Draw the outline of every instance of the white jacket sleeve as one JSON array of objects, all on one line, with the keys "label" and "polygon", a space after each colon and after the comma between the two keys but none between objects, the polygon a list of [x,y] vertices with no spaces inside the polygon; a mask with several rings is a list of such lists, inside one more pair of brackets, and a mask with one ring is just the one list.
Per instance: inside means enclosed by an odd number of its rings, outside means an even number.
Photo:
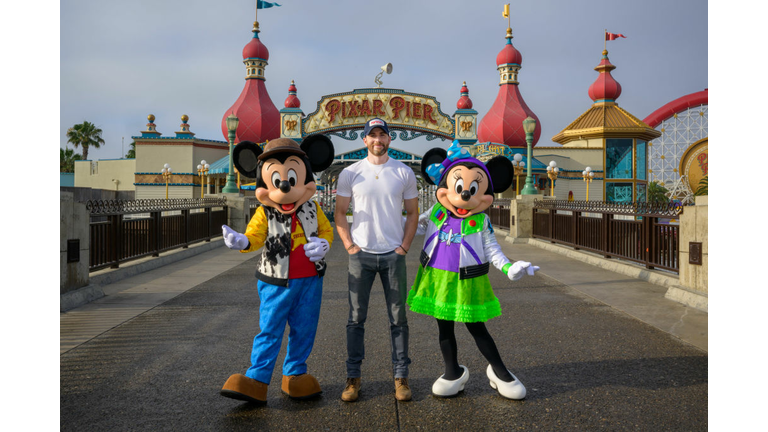
[{"label": "white jacket sleeve", "polygon": [[504,254],[496,239],[491,227],[489,218],[486,216],[484,223],[484,229],[482,233],[483,246],[485,255],[490,263],[492,263],[498,270],[503,271],[503,266],[511,262]]}]

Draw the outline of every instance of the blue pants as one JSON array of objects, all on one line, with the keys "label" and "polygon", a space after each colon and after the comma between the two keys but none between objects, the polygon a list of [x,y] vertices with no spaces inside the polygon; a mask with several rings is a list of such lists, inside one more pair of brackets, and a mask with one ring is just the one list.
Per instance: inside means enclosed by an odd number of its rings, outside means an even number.
[{"label": "blue pants", "polygon": [[349,316],[346,329],[348,358],[346,364],[348,378],[361,377],[361,365],[365,356],[364,343],[364,326],[367,316],[371,290],[377,273],[382,282],[390,325],[390,331],[393,372],[395,378],[408,378],[408,366],[411,361],[408,355],[409,331],[406,314],[407,282],[405,257],[392,252],[383,254],[361,252],[349,256],[348,286],[349,290]]},{"label": "blue pants", "polygon": [[254,339],[251,357],[252,365],[244,375],[264,383],[269,384],[281,346],[286,324],[290,327],[286,354],[282,371],[283,375],[299,375],[307,372],[306,361],[313,347],[320,312],[323,278],[318,276],[290,280],[287,287],[272,285],[259,280],[257,286],[260,300],[259,321],[260,332]]}]

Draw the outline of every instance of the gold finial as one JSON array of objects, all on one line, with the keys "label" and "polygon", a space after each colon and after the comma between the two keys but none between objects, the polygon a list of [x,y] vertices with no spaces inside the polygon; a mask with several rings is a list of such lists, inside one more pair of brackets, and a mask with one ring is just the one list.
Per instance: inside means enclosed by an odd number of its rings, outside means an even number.
[{"label": "gold finial", "polygon": [[608,52],[608,51],[604,49],[602,52],[602,54],[603,56],[607,56]]},{"label": "gold finial", "polygon": [[155,119],[155,116],[153,114],[149,114],[147,117],[148,121],[151,123],[153,123]]},{"label": "gold finial", "polygon": [[463,86],[466,86],[466,81],[463,81]]},{"label": "gold finial", "polygon": [[291,85],[295,85],[294,80],[292,80],[291,83]]},{"label": "gold finial", "polygon": [[507,29],[506,38],[513,38],[512,34],[512,30],[509,26]]},{"label": "gold finial", "polygon": [[254,21],[254,23],[252,31],[255,32],[260,32],[259,28],[259,24],[258,21]]},{"label": "gold finial", "polygon": [[187,123],[187,122],[189,118],[186,114],[185,114],[181,116],[181,119],[183,123]]}]

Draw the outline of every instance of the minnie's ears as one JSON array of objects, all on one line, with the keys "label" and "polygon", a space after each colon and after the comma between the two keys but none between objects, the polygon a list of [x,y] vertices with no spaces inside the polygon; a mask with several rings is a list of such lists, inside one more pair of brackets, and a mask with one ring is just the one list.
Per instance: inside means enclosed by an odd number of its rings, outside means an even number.
[{"label": "minnie's ears", "polygon": [[438,163],[442,163],[447,157],[447,151],[442,148],[437,147],[433,148],[426,152],[422,159],[421,166],[422,177],[428,184],[435,185],[427,173],[427,169],[430,165]]},{"label": "minnie's ears", "polygon": [[486,165],[492,180],[494,194],[503,192],[509,188],[513,181],[513,174],[514,170],[511,162],[507,157],[501,156],[496,156],[488,161]]},{"label": "minnie's ears", "polygon": [[257,144],[251,141],[242,141],[235,146],[232,154],[233,164],[242,175],[249,178],[256,178],[258,170],[258,156],[262,154],[263,152],[262,148]]},{"label": "minnie's ears", "polygon": [[312,171],[315,173],[323,171],[331,165],[335,156],[333,143],[326,135],[320,134],[314,134],[305,137],[300,145],[301,149],[306,153],[311,165]]}]

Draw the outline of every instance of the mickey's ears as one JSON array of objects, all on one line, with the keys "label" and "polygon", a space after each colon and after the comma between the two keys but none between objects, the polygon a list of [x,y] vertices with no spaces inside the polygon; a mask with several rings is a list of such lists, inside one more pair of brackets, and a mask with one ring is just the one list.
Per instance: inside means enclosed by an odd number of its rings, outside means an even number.
[{"label": "mickey's ears", "polygon": [[256,178],[258,170],[258,158],[263,152],[262,148],[256,143],[249,141],[242,141],[235,146],[232,154],[233,164],[242,175],[249,178]]},{"label": "mickey's ears", "polygon": [[333,143],[326,135],[320,134],[314,134],[305,137],[300,146],[302,150],[306,153],[311,165],[312,171],[315,173],[323,171],[331,165],[335,156]]},{"label": "mickey's ears", "polygon": [[503,192],[509,188],[513,181],[513,177],[514,169],[510,160],[504,156],[497,156],[486,162],[486,167],[490,174],[493,186],[493,193],[499,193]]}]

